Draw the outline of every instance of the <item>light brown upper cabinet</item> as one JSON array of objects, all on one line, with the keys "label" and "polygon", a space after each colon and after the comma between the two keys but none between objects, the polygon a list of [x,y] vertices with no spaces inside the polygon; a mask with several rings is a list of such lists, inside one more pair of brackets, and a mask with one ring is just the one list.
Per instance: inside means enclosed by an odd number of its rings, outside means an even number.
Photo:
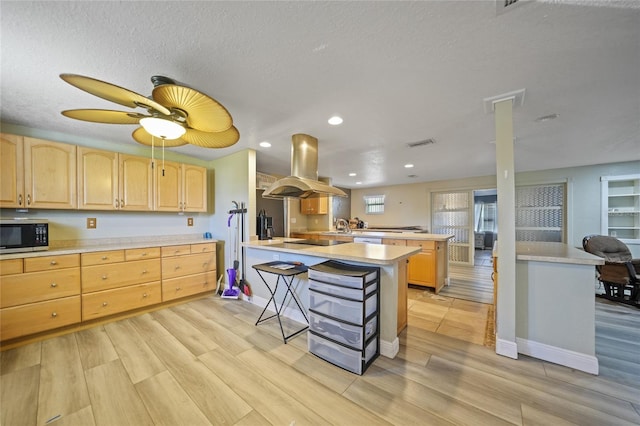
[{"label": "light brown upper cabinet", "polygon": [[0,207],[26,208],[73,209],[77,208],[76,187],[76,146],[67,144],[32,138],[13,135],[1,134],[0,162],[2,166],[0,190],[1,196]]},{"label": "light brown upper cabinet", "polygon": [[156,186],[155,199],[155,210],[162,211],[206,212],[207,208],[207,172],[206,168],[183,163],[157,161],[155,165],[155,182]]},{"label": "light brown upper cabinet", "polygon": [[78,209],[108,210],[151,211],[153,206],[153,176],[151,164],[151,159],[85,147],[78,147],[77,164],[79,177],[78,182]]},{"label": "light brown upper cabinet", "polygon": [[318,197],[302,199],[300,200],[301,214],[328,214],[328,199],[325,195],[321,197]]}]

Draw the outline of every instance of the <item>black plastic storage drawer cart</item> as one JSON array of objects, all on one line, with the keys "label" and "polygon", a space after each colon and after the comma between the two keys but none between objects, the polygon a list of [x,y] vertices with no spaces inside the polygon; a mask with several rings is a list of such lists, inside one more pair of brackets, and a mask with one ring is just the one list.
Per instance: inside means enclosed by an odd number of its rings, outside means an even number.
[{"label": "black plastic storage drawer cart", "polygon": [[328,261],[309,267],[308,272],[310,294],[308,348],[311,353],[331,363],[354,373],[362,375],[379,354],[379,301],[380,269],[376,267],[366,267],[346,264],[335,261]]}]

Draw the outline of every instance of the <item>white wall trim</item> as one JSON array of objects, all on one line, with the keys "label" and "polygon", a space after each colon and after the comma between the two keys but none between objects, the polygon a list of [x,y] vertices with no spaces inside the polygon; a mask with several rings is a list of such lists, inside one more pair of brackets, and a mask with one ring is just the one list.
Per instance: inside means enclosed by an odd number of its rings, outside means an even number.
[{"label": "white wall trim", "polygon": [[562,365],[592,374],[597,375],[599,371],[598,360],[595,356],[588,355],[583,353],[576,352],[521,338],[516,338],[517,347],[519,352],[525,355]]},{"label": "white wall trim", "polygon": [[388,358],[395,358],[399,351],[399,340],[397,337],[391,342],[380,340],[380,355],[384,356]]},{"label": "white wall trim", "polygon": [[496,354],[508,357],[514,359],[518,359],[518,347],[516,342],[508,341],[509,340],[500,339],[496,334],[496,351],[495,349]]}]

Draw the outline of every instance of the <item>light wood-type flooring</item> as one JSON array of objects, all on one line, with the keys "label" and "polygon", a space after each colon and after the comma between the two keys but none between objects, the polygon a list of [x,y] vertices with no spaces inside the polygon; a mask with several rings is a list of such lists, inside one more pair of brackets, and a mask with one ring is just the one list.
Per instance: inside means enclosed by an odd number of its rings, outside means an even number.
[{"label": "light wood-type flooring", "polygon": [[[5,426],[34,425],[349,425],[393,424],[398,425],[464,424],[473,425],[613,425],[640,424],[640,384],[633,362],[638,352],[640,310],[625,306],[621,308],[598,300],[598,333],[608,335],[608,344],[598,340],[599,349],[608,351],[601,376],[594,376],[523,356],[516,360],[497,356],[491,348],[455,338],[482,334],[483,315],[473,303],[451,300],[444,312],[444,300],[425,299],[421,292],[411,290],[410,324],[400,337],[400,352],[395,359],[379,357],[362,377],[344,371],[308,353],[305,333],[283,345],[275,320],[254,327],[260,308],[248,303],[214,296],[1,352],[1,374],[0,423]],[[624,359],[636,373],[626,373],[616,368],[615,356]],[[457,317],[447,317],[448,310],[458,310]]]}]

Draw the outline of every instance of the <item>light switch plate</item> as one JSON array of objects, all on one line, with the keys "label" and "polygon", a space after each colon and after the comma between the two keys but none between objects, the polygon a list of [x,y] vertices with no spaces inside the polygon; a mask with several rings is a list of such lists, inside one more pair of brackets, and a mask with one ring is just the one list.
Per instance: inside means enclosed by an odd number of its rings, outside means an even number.
[{"label": "light switch plate", "polygon": [[87,218],[87,229],[96,229],[97,227],[97,218]]},{"label": "light switch plate", "polygon": [[193,219],[192,217],[188,217],[187,220],[187,226],[193,226]]}]

